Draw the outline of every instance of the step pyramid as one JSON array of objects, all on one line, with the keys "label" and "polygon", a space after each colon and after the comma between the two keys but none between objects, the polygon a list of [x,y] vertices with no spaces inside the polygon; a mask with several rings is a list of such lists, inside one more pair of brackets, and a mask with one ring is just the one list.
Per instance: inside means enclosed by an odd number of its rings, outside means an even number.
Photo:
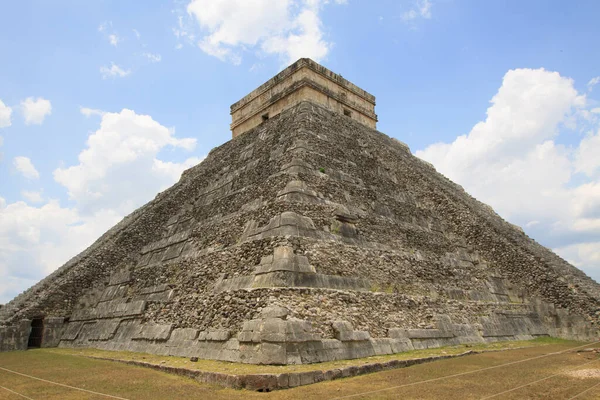
[{"label": "step pyramid", "polygon": [[311,60],[302,59],[259,88],[257,92],[232,106],[234,139],[213,150],[202,163],[184,172],[179,182],[130,215],[62,267],[0,309],[0,350],[27,349],[32,323],[43,321],[42,347],[89,347],[262,364],[301,364],[385,354],[448,345],[553,336],[578,339],[598,338],[600,287],[595,281],[538,243],[435,170],[433,166],[413,156],[406,145],[375,130],[374,98]]}]

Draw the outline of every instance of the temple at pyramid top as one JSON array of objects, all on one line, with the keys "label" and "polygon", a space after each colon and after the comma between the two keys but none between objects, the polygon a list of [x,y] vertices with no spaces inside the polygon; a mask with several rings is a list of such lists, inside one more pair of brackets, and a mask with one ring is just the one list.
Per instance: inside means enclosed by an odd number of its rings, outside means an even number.
[{"label": "temple at pyramid top", "polygon": [[289,108],[303,101],[310,101],[318,104],[336,113],[343,114],[371,128],[376,129],[377,116],[374,111],[375,103],[375,97],[337,74],[308,58],[301,58],[231,106],[232,123],[230,127],[234,138]]}]

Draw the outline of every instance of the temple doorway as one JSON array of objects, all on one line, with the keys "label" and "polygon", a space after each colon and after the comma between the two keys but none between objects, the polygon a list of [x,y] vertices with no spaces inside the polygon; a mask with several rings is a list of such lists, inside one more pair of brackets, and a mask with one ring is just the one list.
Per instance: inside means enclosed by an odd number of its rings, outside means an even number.
[{"label": "temple doorway", "polygon": [[44,323],[43,318],[33,318],[31,325],[31,329],[28,341],[28,348],[40,348],[42,343]]}]

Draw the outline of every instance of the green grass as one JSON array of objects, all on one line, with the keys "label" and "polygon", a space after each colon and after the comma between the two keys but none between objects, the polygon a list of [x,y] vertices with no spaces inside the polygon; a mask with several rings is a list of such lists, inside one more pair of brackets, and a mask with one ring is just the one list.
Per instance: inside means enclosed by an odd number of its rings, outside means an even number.
[{"label": "green grass", "polygon": [[[497,399],[542,399],[549,400],[568,399],[578,395],[577,400],[600,399],[600,386],[593,388],[598,382],[597,378],[577,378],[565,372],[583,369],[600,369],[600,360],[595,353],[578,353],[572,349],[582,343],[548,338],[542,338],[531,341],[505,343],[409,352],[397,356],[410,357],[445,353],[470,349],[492,350],[518,346],[522,348],[506,351],[491,352],[429,363],[268,393],[261,393],[223,388],[218,386],[202,384],[190,379],[135,366],[93,359],[83,356],[95,350],[45,349],[0,353],[0,367],[51,381],[134,400],[193,399],[269,399],[288,400],[300,398],[304,400],[325,399],[368,393],[355,399],[441,399],[450,400],[479,399],[502,393]],[[12,399],[23,398],[6,391],[3,387],[34,399],[65,400],[86,398],[95,399],[106,398],[59,386],[0,370],[0,399]],[[354,363],[393,359],[392,355],[355,360]],[[99,352],[95,354],[110,353],[130,357],[132,353],[112,352]],[[169,360],[172,358],[156,356],[156,360]],[[324,363],[317,366],[336,365],[340,363]],[[248,366],[265,371],[266,367]],[[545,377],[549,379],[534,383]]]},{"label": "green grass", "polygon": [[136,361],[197,370],[234,374],[273,373],[304,372],[318,370],[327,370],[369,363],[376,363],[394,360],[402,360],[442,355],[454,355],[463,353],[470,350],[479,351],[487,351],[557,344],[563,344],[578,343],[561,339],[543,337],[535,340],[502,342],[486,344],[464,345],[410,351],[389,355],[375,356],[358,359],[334,361],[312,364],[279,366],[246,364],[211,360],[201,360],[192,363],[188,358],[121,351],[112,351],[92,349],[71,349],[61,348],[45,349],[48,353],[104,358],[128,361]]}]

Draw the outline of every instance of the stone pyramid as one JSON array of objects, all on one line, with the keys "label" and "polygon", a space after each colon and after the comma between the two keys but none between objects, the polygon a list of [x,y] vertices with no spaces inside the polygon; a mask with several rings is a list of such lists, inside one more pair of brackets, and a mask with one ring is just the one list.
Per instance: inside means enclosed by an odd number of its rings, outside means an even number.
[{"label": "stone pyramid", "polygon": [[301,59],[231,107],[233,139],[212,151],[202,163],[184,172],[179,182],[130,215],[62,267],[0,309],[0,351],[31,347],[90,347],[263,364],[301,364],[385,354],[438,346],[551,336],[584,339],[597,337],[600,293],[598,284],[499,216],[425,162],[413,156],[406,145],[375,130],[374,97],[309,59]]}]

